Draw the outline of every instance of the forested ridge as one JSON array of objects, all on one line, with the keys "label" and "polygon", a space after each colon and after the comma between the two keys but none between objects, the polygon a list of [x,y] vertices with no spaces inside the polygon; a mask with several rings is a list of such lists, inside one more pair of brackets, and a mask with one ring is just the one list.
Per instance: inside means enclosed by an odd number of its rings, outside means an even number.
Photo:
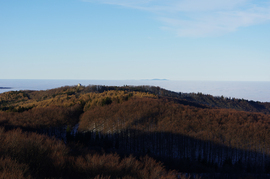
[{"label": "forested ridge", "polygon": [[0,94],[0,164],[0,177],[5,178],[75,178],[126,178],[262,178],[270,178],[270,103],[264,103],[239,99],[212,96],[199,93],[179,93],[152,86],[92,86],[69,86],[43,91],[12,91]]}]

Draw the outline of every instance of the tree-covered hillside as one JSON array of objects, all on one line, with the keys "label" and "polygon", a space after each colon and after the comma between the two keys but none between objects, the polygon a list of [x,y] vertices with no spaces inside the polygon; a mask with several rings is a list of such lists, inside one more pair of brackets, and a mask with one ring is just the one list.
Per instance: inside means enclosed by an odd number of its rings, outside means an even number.
[{"label": "tree-covered hillside", "polygon": [[0,134],[1,138],[0,157],[0,177],[5,178],[73,178],[124,178],[236,178],[242,177],[265,178],[269,177],[270,171],[270,132],[270,104],[237,99],[229,99],[222,97],[214,97],[210,95],[178,93],[151,86],[125,86],[121,87],[111,86],[68,86],[44,91],[13,91],[0,94]]}]

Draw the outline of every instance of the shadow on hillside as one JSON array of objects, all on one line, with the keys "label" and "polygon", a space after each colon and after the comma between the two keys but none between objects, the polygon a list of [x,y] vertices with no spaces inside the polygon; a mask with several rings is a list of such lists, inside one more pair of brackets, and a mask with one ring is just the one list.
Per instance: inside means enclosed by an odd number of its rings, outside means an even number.
[{"label": "shadow on hillside", "polygon": [[266,154],[261,148],[259,152],[232,148],[222,145],[216,144],[210,141],[204,141],[196,139],[183,135],[166,132],[146,132],[139,130],[127,130],[109,134],[103,134],[97,131],[93,131],[84,133],[77,132],[73,130],[67,130],[66,126],[61,127],[41,128],[39,129],[8,125],[4,125],[6,130],[10,130],[20,128],[24,131],[34,132],[63,140],[67,143],[80,143],[92,150],[99,152],[102,150],[107,153],[117,153],[121,156],[124,157],[131,154],[134,156],[139,157],[147,155],[159,161],[163,162],[167,169],[174,169],[182,173],[199,174],[204,179],[234,179],[250,177],[263,179],[270,178],[270,156]]},{"label": "shadow on hillside", "polygon": [[269,178],[270,166],[270,157],[263,152],[259,152],[232,148],[222,145],[216,144],[210,141],[204,141],[178,134],[174,134],[167,132],[145,132],[138,130],[126,130],[118,133],[110,134],[103,134],[99,132],[76,133],[76,135],[67,135],[67,141],[78,141],[91,148],[96,148],[94,147],[103,148],[108,153],[116,152],[122,156],[130,155],[131,154],[138,157],[141,156],[148,155],[164,163],[167,169],[174,169],[180,172],[187,173],[201,173],[203,178],[237,178],[251,175],[256,178]]}]

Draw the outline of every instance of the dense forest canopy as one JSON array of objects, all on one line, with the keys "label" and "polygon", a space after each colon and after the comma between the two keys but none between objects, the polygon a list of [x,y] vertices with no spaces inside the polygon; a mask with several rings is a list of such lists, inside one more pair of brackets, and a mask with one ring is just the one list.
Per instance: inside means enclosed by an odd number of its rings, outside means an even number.
[{"label": "dense forest canopy", "polygon": [[232,99],[221,97],[216,97],[199,93],[178,93],[151,86],[92,86],[69,86],[43,91],[12,91],[0,94],[0,143],[0,177],[5,178],[72,178],[77,175],[77,178],[178,178],[194,177],[201,178],[236,178],[240,177],[267,178],[270,171],[270,103],[255,102],[242,99]]}]

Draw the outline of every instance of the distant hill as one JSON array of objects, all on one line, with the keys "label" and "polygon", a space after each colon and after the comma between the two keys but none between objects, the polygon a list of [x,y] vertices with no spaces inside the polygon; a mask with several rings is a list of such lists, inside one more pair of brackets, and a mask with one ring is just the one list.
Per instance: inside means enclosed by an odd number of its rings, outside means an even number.
[{"label": "distant hill", "polygon": [[167,79],[153,79],[151,80],[158,81],[170,81]]}]

